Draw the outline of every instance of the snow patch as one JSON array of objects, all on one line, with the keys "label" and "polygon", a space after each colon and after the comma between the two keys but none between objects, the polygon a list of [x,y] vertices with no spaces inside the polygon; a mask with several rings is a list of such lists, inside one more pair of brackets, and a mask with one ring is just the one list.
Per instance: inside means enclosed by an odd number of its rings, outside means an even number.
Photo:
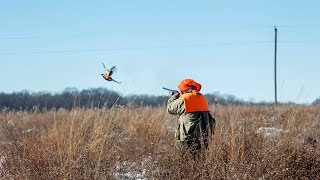
[{"label": "snow patch", "polygon": [[136,180],[148,179],[146,176],[151,173],[152,174],[153,172],[149,170],[148,171],[149,163],[154,163],[151,156],[149,156],[145,158],[140,162],[132,162],[127,160],[117,164],[115,170],[115,171],[112,175],[114,179],[138,179]]},{"label": "snow patch", "polygon": [[265,136],[270,136],[277,135],[281,133],[287,133],[290,131],[286,130],[272,127],[261,127],[257,129],[256,133],[261,134],[263,134]]}]

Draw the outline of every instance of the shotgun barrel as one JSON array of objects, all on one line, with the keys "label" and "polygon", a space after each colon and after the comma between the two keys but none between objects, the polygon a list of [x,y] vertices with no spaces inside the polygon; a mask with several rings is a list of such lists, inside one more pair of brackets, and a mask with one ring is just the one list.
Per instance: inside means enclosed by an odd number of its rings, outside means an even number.
[{"label": "shotgun barrel", "polygon": [[173,93],[174,94],[179,93],[179,91],[177,90],[175,90],[163,87],[162,89],[166,90]]}]

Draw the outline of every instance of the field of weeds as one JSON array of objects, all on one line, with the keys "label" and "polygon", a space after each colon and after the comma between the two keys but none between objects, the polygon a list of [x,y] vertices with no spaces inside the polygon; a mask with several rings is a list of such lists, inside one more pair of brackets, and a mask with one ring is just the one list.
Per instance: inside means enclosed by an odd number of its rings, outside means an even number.
[{"label": "field of weeds", "polygon": [[41,113],[29,112],[2,112],[0,116],[0,179],[7,179],[320,179],[320,152],[318,144],[320,132],[320,109],[315,107],[299,106],[280,106],[276,108],[268,106],[259,107],[233,106],[222,106],[210,107],[217,123],[214,136],[209,149],[199,160],[182,159],[177,150],[174,138],[174,131],[179,117],[169,115],[163,107],[155,108],[143,107],[139,108],[130,106],[121,108],[83,110],[79,109],[50,111]]}]

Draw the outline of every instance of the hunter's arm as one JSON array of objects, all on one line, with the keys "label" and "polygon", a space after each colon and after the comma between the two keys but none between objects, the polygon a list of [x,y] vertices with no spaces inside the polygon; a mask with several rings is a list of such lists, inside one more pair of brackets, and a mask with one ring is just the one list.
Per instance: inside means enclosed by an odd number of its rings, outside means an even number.
[{"label": "hunter's arm", "polygon": [[168,113],[172,114],[173,115],[179,115],[183,113],[185,111],[183,98],[180,96],[178,99],[176,96],[172,96],[168,101],[167,105],[167,109]]}]

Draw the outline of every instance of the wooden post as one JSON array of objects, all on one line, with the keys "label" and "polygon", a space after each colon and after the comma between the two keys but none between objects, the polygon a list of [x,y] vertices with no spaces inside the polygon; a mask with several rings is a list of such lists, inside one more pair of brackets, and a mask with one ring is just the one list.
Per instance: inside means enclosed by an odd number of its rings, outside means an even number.
[{"label": "wooden post", "polygon": [[275,34],[275,47],[274,62],[274,75],[275,91],[275,105],[277,105],[277,28],[278,27],[274,26]]}]

